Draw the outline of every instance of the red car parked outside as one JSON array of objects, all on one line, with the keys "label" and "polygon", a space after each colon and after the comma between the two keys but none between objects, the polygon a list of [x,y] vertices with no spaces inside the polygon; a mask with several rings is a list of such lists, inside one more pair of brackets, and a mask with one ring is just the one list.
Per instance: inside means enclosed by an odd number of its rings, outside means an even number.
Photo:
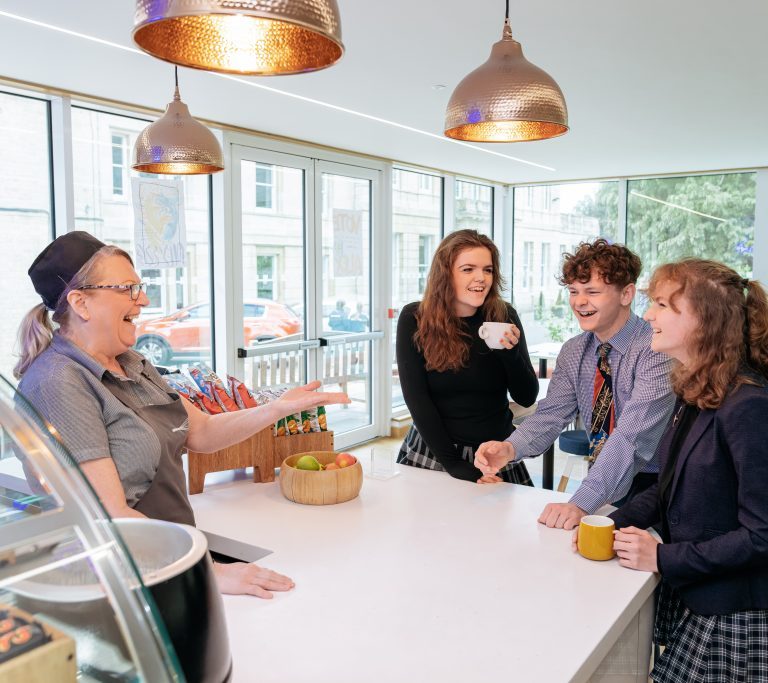
[{"label": "red car parked outside", "polygon": [[[153,364],[162,365],[175,361],[197,360],[211,355],[211,308],[209,303],[199,303],[180,309],[169,315],[140,321],[136,324],[137,338],[135,349],[147,357]],[[246,347],[254,343],[283,337],[300,332],[302,327],[301,319],[289,306],[266,299],[255,299],[244,302],[244,342]]]}]

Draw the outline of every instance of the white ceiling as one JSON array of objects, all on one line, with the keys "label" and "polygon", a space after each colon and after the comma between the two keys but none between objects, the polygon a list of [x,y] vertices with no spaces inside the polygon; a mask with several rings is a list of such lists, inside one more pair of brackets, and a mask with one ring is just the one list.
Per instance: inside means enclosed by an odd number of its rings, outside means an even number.
[{"label": "white ceiling", "polygon": [[[764,0],[732,0],[728,3],[696,0],[589,0],[511,1],[512,30],[529,60],[548,71],[562,87],[568,105],[571,131],[561,138],[540,142],[494,145],[461,145],[441,138],[444,110],[454,85],[488,58],[491,44],[501,38],[504,0],[339,0],[346,53],[337,65],[321,72],[287,77],[229,79],[216,74],[180,69],[181,94],[195,117],[465,175],[513,183],[768,166],[768,49],[768,3]],[[172,67],[146,55],[45,28],[6,16],[12,14],[132,48],[133,0],[0,0],[0,76],[161,110],[172,96]],[[253,86],[262,85],[396,123],[403,128]]]}]

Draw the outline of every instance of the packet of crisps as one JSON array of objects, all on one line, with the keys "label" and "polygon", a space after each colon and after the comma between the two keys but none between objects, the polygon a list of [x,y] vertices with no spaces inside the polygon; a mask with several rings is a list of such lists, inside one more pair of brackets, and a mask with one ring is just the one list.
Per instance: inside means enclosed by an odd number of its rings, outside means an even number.
[{"label": "packet of crisps", "polygon": [[327,422],[327,417],[325,408],[322,405],[317,407],[317,418],[320,430],[321,431],[328,431]]},{"label": "packet of crisps", "polygon": [[[313,407],[308,409],[302,413],[302,417],[306,414],[306,419],[303,419],[303,423],[305,428],[304,431],[315,432],[321,431],[320,426],[318,420],[318,415],[317,408]],[[309,423],[309,430],[306,429],[307,419]]]},{"label": "packet of crisps", "polygon": [[202,401],[202,394],[195,383],[187,377],[178,373],[172,373],[164,376],[165,381],[171,389],[187,400],[200,410],[207,413],[208,412],[204,407]]},{"label": "packet of crisps", "polygon": [[298,434],[300,430],[299,425],[301,422],[301,416],[299,413],[299,420],[296,419],[297,415],[293,413],[285,418],[286,423],[287,433],[291,435]]},{"label": "packet of crisps", "polygon": [[[212,396],[215,401],[219,404],[224,412],[232,412],[239,409],[237,403],[229,393],[225,384],[209,366],[201,363],[197,368],[201,374],[197,376],[193,376],[198,384],[203,383],[209,387],[210,391],[206,393]],[[192,373],[192,367],[189,372]]]},{"label": "packet of crisps", "polygon": [[281,418],[275,423],[274,430],[274,434],[277,436],[286,436],[288,433],[286,427],[286,422],[285,418]]},{"label": "packet of crisps", "polygon": [[301,431],[304,433],[310,433],[312,430],[310,416],[309,411],[302,411],[301,415],[302,419],[301,426]]},{"label": "packet of crisps", "polygon": [[212,389],[209,383],[205,381],[204,372],[198,367],[190,366],[186,369],[189,375],[195,383],[200,391],[206,395],[210,400],[215,401]]},{"label": "packet of crisps", "polygon": [[203,407],[204,411],[210,414],[217,414],[225,412],[221,405],[214,399],[209,398],[208,394],[201,392],[199,396],[200,403]]},{"label": "packet of crisps", "polygon": [[251,392],[246,385],[231,375],[227,375],[230,391],[239,409],[251,408],[259,405]]},{"label": "packet of crisps", "polygon": [[232,412],[237,411],[240,409],[236,402],[229,394],[224,387],[217,384],[213,384],[214,396],[225,412]]}]

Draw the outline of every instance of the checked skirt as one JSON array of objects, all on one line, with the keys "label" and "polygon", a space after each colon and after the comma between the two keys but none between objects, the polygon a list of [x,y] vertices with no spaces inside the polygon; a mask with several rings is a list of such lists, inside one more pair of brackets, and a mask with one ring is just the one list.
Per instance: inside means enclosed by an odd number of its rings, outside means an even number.
[{"label": "checked skirt", "polygon": [[666,582],[662,582],[657,603],[657,613],[654,631],[654,640],[665,648],[655,665],[651,674],[652,680],[661,683],[768,683],[768,610],[748,610],[725,615],[702,616],[692,613],[681,601],[677,593]]}]

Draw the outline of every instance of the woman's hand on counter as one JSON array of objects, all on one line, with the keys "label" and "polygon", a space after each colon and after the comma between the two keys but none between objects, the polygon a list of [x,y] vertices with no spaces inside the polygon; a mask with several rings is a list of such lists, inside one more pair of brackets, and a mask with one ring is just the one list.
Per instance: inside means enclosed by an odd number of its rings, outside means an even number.
[{"label": "woman's hand on counter", "polygon": [[489,484],[500,483],[504,480],[496,475],[490,475],[486,474],[477,480],[477,484]]},{"label": "woman's hand on counter", "polygon": [[235,562],[230,564],[214,563],[214,568],[220,592],[224,594],[247,594],[266,599],[273,598],[272,591],[289,591],[296,585],[290,578],[273,571],[252,563]]}]

